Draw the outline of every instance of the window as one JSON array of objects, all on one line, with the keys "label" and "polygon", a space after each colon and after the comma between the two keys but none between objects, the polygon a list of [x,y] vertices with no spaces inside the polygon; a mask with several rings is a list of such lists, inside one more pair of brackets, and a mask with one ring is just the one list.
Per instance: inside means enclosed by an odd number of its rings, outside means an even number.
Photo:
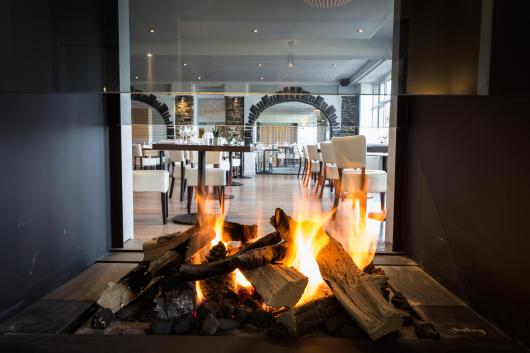
[{"label": "window", "polygon": [[390,112],[390,105],[391,83],[391,79],[389,75],[387,77],[379,81],[374,83],[374,90],[372,112],[372,127],[377,128],[389,128]]}]

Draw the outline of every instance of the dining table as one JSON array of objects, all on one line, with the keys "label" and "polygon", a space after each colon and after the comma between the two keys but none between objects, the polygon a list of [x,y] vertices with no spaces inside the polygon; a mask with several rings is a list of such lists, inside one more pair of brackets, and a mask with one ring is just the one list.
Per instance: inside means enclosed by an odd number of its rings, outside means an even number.
[{"label": "dining table", "polygon": [[200,220],[199,214],[204,214],[205,207],[204,207],[206,188],[205,182],[206,164],[206,152],[226,152],[230,153],[239,152],[251,152],[251,146],[231,145],[218,145],[196,144],[189,144],[165,142],[161,142],[153,144],[152,149],[160,151],[161,157],[163,152],[172,150],[177,151],[197,151],[198,156],[197,171],[198,175],[197,186],[197,195],[196,199],[197,209],[197,213],[186,213],[177,215],[173,217],[173,222],[179,224],[186,224],[188,225],[197,224]]}]

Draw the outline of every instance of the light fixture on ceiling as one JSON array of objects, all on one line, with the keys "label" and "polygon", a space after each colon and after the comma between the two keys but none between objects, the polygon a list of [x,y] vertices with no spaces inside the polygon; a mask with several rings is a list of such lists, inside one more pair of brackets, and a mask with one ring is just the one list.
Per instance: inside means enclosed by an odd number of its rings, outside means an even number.
[{"label": "light fixture on ceiling", "polygon": [[351,3],[352,0],[304,0],[304,3],[309,6],[319,8],[335,8],[344,6],[350,3]]},{"label": "light fixture on ceiling", "polygon": [[264,77],[260,77],[260,80],[264,80]]},{"label": "light fixture on ceiling", "polygon": [[145,55],[148,57],[153,57],[153,54],[149,52]]},{"label": "light fixture on ceiling", "polygon": [[183,66],[186,67],[189,65],[187,63],[183,63]]},{"label": "light fixture on ceiling", "polygon": [[155,29],[154,28],[150,28],[149,31],[150,33],[154,33],[155,31]]},{"label": "light fixture on ceiling", "polygon": [[238,98],[236,97],[234,97],[233,100],[234,103],[237,103],[238,102]]},{"label": "light fixture on ceiling", "polygon": [[197,79],[200,80],[202,79],[201,76],[198,76]]},{"label": "light fixture on ceiling", "polygon": [[139,79],[139,76],[136,76],[134,77],[136,81],[137,80]]},{"label": "light fixture on ceiling", "polygon": [[293,49],[294,41],[288,41],[289,50],[287,56],[288,68],[293,68],[294,66],[294,56]]},{"label": "light fixture on ceiling", "polygon": [[359,33],[363,33],[364,31],[364,29],[362,28],[357,28],[356,32],[357,31]]},{"label": "light fixture on ceiling", "polygon": [[259,67],[261,67],[264,66],[260,63],[256,65]]},{"label": "light fixture on ceiling", "polygon": [[253,33],[258,33],[259,31],[259,29],[258,28],[254,28],[253,31]]},{"label": "light fixture on ceiling", "polygon": [[331,65],[335,68],[337,67],[337,64],[335,64]]}]

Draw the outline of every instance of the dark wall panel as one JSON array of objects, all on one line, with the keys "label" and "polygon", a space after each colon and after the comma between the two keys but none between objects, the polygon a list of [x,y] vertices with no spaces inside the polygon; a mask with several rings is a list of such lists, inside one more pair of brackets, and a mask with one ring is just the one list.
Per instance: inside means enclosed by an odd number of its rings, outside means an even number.
[{"label": "dark wall panel", "polygon": [[85,268],[106,251],[109,235],[108,136],[106,126],[104,97],[98,94],[0,94],[0,118],[2,125],[0,132],[0,150],[2,154],[2,172],[0,176],[2,195],[0,202],[0,224],[2,243],[0,254],[2,293],[0,297],[0,319],[50,290]]},{"label": "dark wall panel", "polygon": [[529,99],[478,97],[409,96],[399,97],[400,105],[407,107],[400,112],[402,153],[400,173],[405,176],[401,197],[395,204],[402,221],[406,252],[427,271],[448,286],[481,313],[493,320],[510,333],[530,343],[530,286],[524,277],[529,272],[530,232],[528,225],[530,190],[530,165],[528,161],[528,140],[530,125],[528,113]]}]

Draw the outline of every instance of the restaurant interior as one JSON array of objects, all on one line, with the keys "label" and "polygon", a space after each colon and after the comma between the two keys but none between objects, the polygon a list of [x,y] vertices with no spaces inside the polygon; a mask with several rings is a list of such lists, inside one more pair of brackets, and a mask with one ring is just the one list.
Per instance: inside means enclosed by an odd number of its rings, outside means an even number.
[{"label": "restaurant interior", "polygon": [[3,125],[0,137],[7,172],[2,176],[2,239],[0,282],[6,286],[0,298],[0,352],[184,351],[361,352],[529,352],[530,286],[520,277],[530,269],[525,256],[530,249],[526,222],[530,172],[524,153],[530,125],[525,107],[529,103],[526,35],[530,33],[524,1],[474,0],[80,0],[7,1],[1,15],[5,52],[0,93]]}]

